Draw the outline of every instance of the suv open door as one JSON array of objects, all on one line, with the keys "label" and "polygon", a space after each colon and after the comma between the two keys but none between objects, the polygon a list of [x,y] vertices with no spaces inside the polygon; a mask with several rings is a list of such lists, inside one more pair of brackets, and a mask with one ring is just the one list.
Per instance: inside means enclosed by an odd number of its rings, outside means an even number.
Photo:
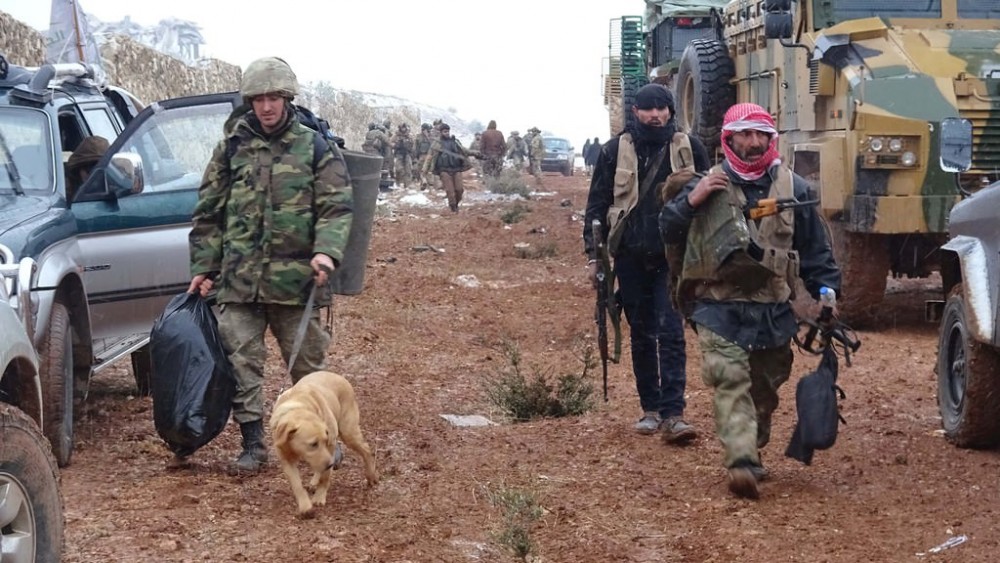
[{"label": "suv open door", "polygon": [[91,311],[96,373],[116,359],[145,345],[152,323],[172,296],[186,290],[190,281],[188,234],[202,176],[216,146],[223,138],[223,125],[240,99],[235,93],[187,97],[158,102],[142,110],[115,141],[100,161],[72,204],[83,261],[83,278]]}]

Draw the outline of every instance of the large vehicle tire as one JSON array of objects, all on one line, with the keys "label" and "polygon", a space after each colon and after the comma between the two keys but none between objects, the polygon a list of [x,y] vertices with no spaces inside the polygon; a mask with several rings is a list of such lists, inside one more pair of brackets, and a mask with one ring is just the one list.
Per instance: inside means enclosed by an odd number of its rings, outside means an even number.
[{"label": "large vehicle tire", "polygon": [[73,446],[73,410],[74,398],[73,385],[74,377],[72,343],[72,330],[68,309],[62,303],[54,302],[52,309],[47,332],[43,339],[39,352],[41,362],[40,377],[42,385],[44,421],[44,433],[51,444],[52,451],[60,467],[66,467],[70,462]]},{"label": "large vehicle tire", "polygon": [[888,242],[884,236],[846,231],[842,223],[830,221],[830,229],[834,254],[842,274],[842,295],[838,295],[837,306],[840,319],[854,327],[859,328],[872,325],[877,318],[877,308],[883,302],[890,266],[890,259]]},{"label": "large vehicle tire", "polygon": [[130,354],[133,374],[137,389],[137,395],[141,397],[151,396],[152,361],[150,349],[150,345],[148,344]]},{"label": "large vehicle tire", "polygon": [[994,446],[1000,441],[1000,354],[990,346],[974,339],[969,332],[962,284],[957,284],[950,293],[944,310],[939,333],[938,359],[936,368],[938,383],[937,399],[946,439],[960,447],[967,448],[986,448]]},{"label": "large vehicle tire", "polygon": [[734,65],[724,44],[715,39],[698,39],[690,42],[682,54],[675,82],[676,87],[675,98],[676,118],[680,131],[697,136],[705,145],[711,157],[720,143],[721,129],[725,112],[735,103],[736,97],[735,87],[730,83],[735,74]]},{"label": "large vehicle tire", "polygon": [[635,98],[639,89],[647,83],[643,77],[632,75],[626,75],[622,77],[622,102],[623,130],[628,130],[635,121],[635,116],[632,109],[635,104]]},{"label": "large vehicle tire", "polygon": [[61,560],[64,543],[64,514],[57,467],[46,440],[33,420],[22,411],[10,405],[0,403],[0,543],[3,547],[0,559],[6,560],[57,563]]}]

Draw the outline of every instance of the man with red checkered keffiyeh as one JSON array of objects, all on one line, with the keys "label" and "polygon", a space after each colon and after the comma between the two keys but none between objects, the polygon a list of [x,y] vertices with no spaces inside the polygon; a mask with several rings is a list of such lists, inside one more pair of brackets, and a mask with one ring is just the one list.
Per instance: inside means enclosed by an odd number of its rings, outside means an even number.
[{"label": "man with red checkered keffiyeh", "polygon": [[778,389],[790,376],[793,357],[790,342],[798,327],[790,302],[795,284],[794,277],[801,277],[809,293],[817,300],[824,285],[840,293],[841,278],[822,219],[815,207],[806,204],[751,221],[744,212],[766,198],[793,198],[801,202],[813,199],[808,183],[782,163],[777,147],[778,133],[773,117],[757,104],[742,103],[729,108],[724,118],[721,139],[726,159],[703,177],[693,179],[671,200],[664,205],[660,217],[661,236],[666,244],[685,244],[683,267],[676,292],[698,334],[702,358],[702,380],[715,389],[716,428],[724,448],[724,465],[728,469],[730,490],[739,497],[758,499],[758,482],[767,477],[758,452],[770,439],[771,416],[778,404]]}]

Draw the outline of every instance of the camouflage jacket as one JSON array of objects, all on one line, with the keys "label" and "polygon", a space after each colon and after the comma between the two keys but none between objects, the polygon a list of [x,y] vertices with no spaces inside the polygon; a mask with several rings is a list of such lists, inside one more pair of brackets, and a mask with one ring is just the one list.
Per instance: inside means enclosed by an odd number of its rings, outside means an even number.
[{"label": "camouflage jacket", "polygon": [[531,138],[530,145],[530,155],[533,160],[541,160],[545,154],[545,149],[542,136],[540,134],[536,134]]},{"label": "camouflage jacket", "polygon": [[433,142],[433,140],[429,134],[421,132],[423,133],[417,135],[414,144],[414,153],[417,158],[422,157],[428,153]]},{"label": "camouflage jacket", "polygon": [[527,154],[527,146],[523,138],[516,136],[512,136],[507,139],[507,145],[506,158],[518,158],[523,159]]},{"label": "camouflage jacket", "polygon": [[286,124],[270,135],[263,134],[255,115],[249,113],[236,120],[223,139],[216,147],[204,174],[192,220],[193,226],[189,236],[192,274],[217,274],[218,303],[257,303],[301,305],[305,302],[303,287],[313,274],[309,261],[315,253],[327,254],[338,265],[342,260],[352,220],[352,192],[344,156],[332,146],[315,162],[316,133],[299,123],[293,112]]},{"label": "camouflage jacket", "polygon": [[393,154],[397,156],[405,156],[413,153],[414,149],[414,141],[409,134],[402,134],[398,133],[392,137],[392,146]]}]

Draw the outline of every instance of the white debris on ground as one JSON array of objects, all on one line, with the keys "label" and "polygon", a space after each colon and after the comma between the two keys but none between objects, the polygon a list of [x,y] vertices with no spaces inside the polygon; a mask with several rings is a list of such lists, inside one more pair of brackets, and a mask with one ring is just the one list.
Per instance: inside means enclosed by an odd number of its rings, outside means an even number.
[{"label": "white debris on ground", "polygon": [[441,414],[439,416],[447,421],[452,425],[458,427],[478,427],[496,425],[498,424],[481,415],[467,415]]},{"label": "white debris on ground", "polygon": [[471,274],[462,274],[457,276],[453,281],[454,284],[462,287],[473,288],[477,288],[481,287],[481,283],[475,275]]}]

